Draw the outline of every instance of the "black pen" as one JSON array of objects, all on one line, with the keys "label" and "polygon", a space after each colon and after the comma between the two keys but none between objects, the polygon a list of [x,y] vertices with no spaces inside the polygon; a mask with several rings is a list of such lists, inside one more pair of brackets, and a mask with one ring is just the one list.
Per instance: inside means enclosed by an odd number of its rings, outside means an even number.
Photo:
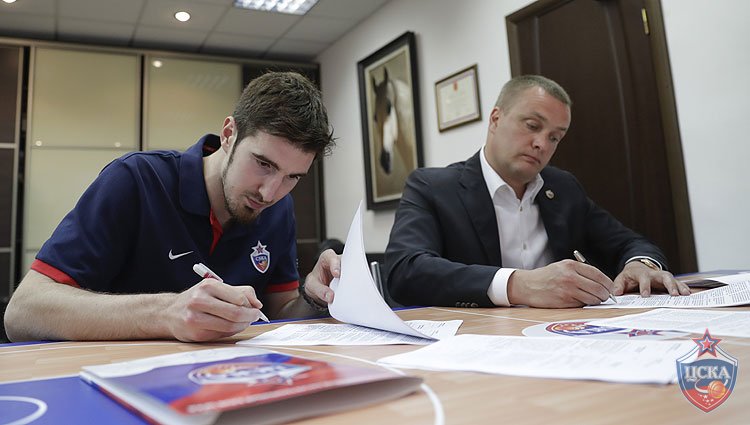
[{"label": "black pen", "polygon": [[[573,254],[577,261],[578,261],[585,264],[590,264],[586,259],[579,251],[575,250],[574,249]],[[609,298],[610,299],[616,304],[618,303],[616,299],[612,293],[608,290]]]}]

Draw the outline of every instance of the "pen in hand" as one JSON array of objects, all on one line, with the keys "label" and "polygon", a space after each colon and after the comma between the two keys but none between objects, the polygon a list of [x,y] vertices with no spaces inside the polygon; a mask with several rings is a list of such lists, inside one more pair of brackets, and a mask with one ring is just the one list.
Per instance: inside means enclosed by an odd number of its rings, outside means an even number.
[{"label": "pen in hand", "polygon": [[[193,267],[194,272],[205,279],[206,278],[212,278],[220,282],[223,282],[223,279],[202,263],[196,263]],[[270,322],[263,312],[259,309],[260,314],[259,319],[266,322]]]},{"label": "pen in hand", "polygon": [[[591,265],[590,264],[586,259],[579,251],[575,250],[574,249],[573,254],[576,260],[582,263]],[[618,303],[616,299],[612,293],[608,290],[609,299],[613,301],[616,305]]]}]

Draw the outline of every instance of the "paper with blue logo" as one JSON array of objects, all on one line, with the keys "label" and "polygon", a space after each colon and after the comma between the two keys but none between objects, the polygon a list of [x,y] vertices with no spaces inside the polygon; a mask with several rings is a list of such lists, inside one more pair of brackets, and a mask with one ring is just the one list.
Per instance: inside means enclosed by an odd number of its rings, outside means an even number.
[{"label": "paper with blue logo", "polygon": [[155,423],[196,425],[211,424],[220,419],[220,423],[251,422],[255,424],[273,424],[370,404],[402,396],[412,392],[421,384],[421,379],[374,367],[360,367],[314,360],[256,348],[233,347],[178,353],[112,364],[83,367],[81,378],[133,411]]},{"label": "paper with blue logo", "polygon": [[634,327],[654,329],[669,329],[701,334],[706,328],[710,328],[712,332],[717,335],[740,337],[750,337],[750,312],[746,311],[686,309],[656,309],[641,313],[603,319],[592,319],[588,322],[593,325],[604,326]]},{"label": "paper with blue logo", "polygon": [[676,382],[677,374],[674,365],[677,358],[689,350],[694,344],[690,341],[659,341],[647,340],[631,341],[598,339],[592,340],[573,338],[549,338],[463,334],[442,340],[416,350],[379,359],[378,362],[394,367],[446,371],[466,371],[543,378],[591,380],[625,383],[645,383],[668,384]]}]

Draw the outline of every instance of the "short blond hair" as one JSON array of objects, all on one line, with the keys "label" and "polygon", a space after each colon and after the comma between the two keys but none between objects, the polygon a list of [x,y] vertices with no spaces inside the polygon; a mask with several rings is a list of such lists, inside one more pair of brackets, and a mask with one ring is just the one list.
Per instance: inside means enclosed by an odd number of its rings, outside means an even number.
[{"label": "short blond hair", "polygon": [[536,87],[540,87],[548,94],[554,97],[569,107],[572,107],[572,100],[568,94],[559,84],[552,80],[539,75],[523,75],[512,78],[504,85],[496,101],[495,106],[506,112],[515,102],[519,94],[529,88]]}]

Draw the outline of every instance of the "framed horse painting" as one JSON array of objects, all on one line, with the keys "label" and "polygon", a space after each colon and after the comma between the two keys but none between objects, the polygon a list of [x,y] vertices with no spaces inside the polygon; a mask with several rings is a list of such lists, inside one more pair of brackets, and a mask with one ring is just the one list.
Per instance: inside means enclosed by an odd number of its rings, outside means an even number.
[{"label": "framed horse painting", "polygon": [[367,208],[373,210],[397,207],[407,177],[415,169],[423,165],[415,38],[414,32],[406,32],[358,63],[360,102],[367,197]]}]

